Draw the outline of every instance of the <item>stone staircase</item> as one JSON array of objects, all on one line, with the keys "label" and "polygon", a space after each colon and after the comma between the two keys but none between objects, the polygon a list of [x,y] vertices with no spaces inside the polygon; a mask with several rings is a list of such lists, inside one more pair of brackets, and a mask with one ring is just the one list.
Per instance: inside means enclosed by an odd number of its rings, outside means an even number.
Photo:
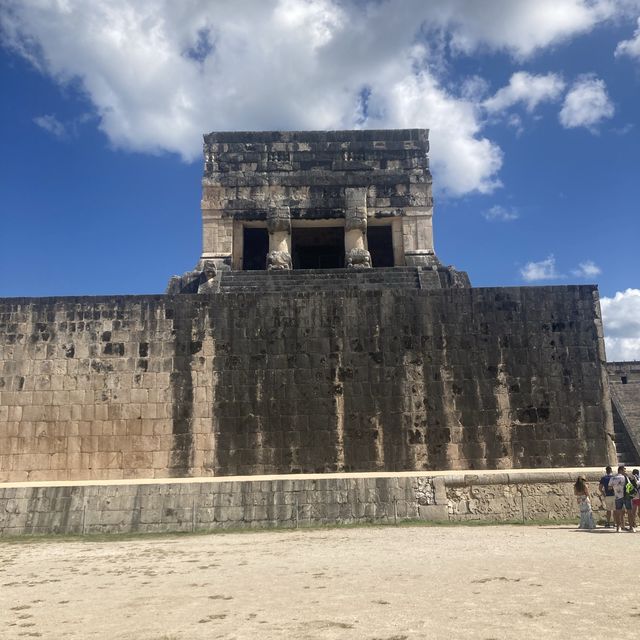
[{"label": "stone staircase", "polygon": [[397,289],[440,288],[440,282],[434,282],[432,286],[421,286],[421,280],[425,282],[420,269],[415,267],[391,267],[360,270],[352,269],[341,269],[274,271],[221,271],[220,284],[220,293],[260,292],[265,293],[327,291]]},{"label": "stone staircase", "polygon": [[612,404],[614,427],[614,437],[619,463],[630,465],[640,465],[640,382],[625,385],[617,383],[610,382],[610,391]]}]

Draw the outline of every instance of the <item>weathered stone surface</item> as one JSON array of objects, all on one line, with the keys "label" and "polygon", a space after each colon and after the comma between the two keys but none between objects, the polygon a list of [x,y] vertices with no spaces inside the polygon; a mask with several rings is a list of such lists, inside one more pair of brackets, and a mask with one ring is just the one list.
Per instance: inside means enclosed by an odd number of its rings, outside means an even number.
[{"label": "weathered stone surface", "polygon": [[[474,476],[384,475],[369,478],[347,473],[343,477],[329,476],[322,480],[302,477],[287,480],[259,479],[252,481],[193,481],[179,484],[163,482],[152,484],[106,484],[90,486],[81,483],[64,487],[38,486],[0,487],[0,536],[29,534],[142,532],[211,530],[223,528],[298,527],[327,524],[370,522],[392,523],[407,519],[439,521],[477,520],[482,521],[522,521],[542,519],[558,520],[577,517],[577,509],[573,492],[574,473],[480,474]],[[601,469],[586,471],[589,482],[598,482]],[[604,507],[598,497],[593,496],[593,511],[602,512]]]},{"label": "weathered stone surface", "polygon": [[347,268],[364,269],[369,269],[372,267],[370,254],[366,249],[354,248],[347,253],[346,258],[346,264]]},{"label": "weathered stone surface", "polygon": [[607,363],[607,370],[611,396],[616,444],[619,462],[629,464],[640,464],[640,362],[636,361],[628,362],[613,362]]},{"label": "weathered stone surface", "polygon": [[204,294],[216,293],[219,289],[219,281],[217,277],[217,267],[214,261],[210,260],[203,261],[204,262],[197,293]]},{"label": "weathered stone surface", "polygon": [[291,227],[291,219],[289,207],[270,207],[267,211],[267,215],[266,219],[268,232],[272,234],[279,231],[290,233]]},{"label": "weathered stone surface", "polygon": [[[471,469],[605,464],[613,459],[610,403],[605,395],[606,376],[596,290],[591,285],[535,288],[410,290],[406,289],[314,290],[273,295],[267,293],[79,298],[5,299],[0,301],[0,480],[63,480],[361,470]],[[272,276],[294,277],[295,271]]]},{"label": "weathered stone surface", "polygon": [[271,251],[267,256],[267,270],[271,271],[274,270],[291,270],[292,266],[291,256],[288,252],[275,250],[277,251]]},{"label": "weathered stone surface", "polygon": [[220,278],[218,272],[218,266],[214,260],[203,260],[198,264],[194,270],[187,272],[181,276],[172,276],[169,282],[166,290],[166,294],[171,295],[183,293],[198,293],[205,294],[218,292],[220,287]]}]

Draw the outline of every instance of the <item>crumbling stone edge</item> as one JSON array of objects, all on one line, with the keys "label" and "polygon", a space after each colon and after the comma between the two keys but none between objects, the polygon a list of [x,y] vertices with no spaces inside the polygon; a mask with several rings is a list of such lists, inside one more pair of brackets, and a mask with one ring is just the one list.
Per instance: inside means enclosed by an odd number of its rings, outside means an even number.
[{"label": "crumbling stone edge", "polygon": [[[200,478],[135,481],[44,483],[19,483],[0,485],[0,536],[60,534],[180,532],[251,528],[300,527],[336,524],[389,523],[420,520],[437,522],[470,520],[500,522],[549,520],[563,521],[577,516],[572,484],[579,473],[585,473],[595,492],[601,469],[559,470],[535,471],[348,474],[243,478]],[[597,512],[604,507],[594,494],[593,505]]]}]

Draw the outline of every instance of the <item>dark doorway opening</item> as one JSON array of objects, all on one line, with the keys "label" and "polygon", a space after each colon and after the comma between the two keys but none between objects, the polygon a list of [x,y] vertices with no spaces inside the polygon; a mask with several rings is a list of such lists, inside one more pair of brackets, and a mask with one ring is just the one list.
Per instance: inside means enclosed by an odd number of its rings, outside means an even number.
[{"label": "dark doorway opening", "polygon": [[369,226],[367,232],[368,249],[370,253],[373,267],[394,267],[394,260],[392,234],[392,228],[390,224],[383,226]]},{"label": "dark doorway opening", "polygon": [[266,228],[243,227],[243,270],[266,270],[266,262],[269,244],[268,232]]},{"label": "dark doorway opening", "polygon": [[292,260],[294,269],[327,269],[344,268],[345,264],[344,241],[344,227],[309,227],[305,228],[293,227],[292,232]]}]

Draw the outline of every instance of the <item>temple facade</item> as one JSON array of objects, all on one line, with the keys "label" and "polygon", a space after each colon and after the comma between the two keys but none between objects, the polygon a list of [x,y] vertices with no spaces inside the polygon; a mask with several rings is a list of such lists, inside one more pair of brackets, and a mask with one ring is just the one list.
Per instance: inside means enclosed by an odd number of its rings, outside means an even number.
[{"label": "temple facade", "polygon": [[218,268],[238,270],[266,270],[364,268],[404,266],[431,266],[436,263],[433,244],[432,221],[433,208],[431,175],[428,162],[428,131],[420,129],[388,130],[267,132],[218,132],[204,135],[204,167],[202,205],[203,239],[202,262],[212,259]]}]

